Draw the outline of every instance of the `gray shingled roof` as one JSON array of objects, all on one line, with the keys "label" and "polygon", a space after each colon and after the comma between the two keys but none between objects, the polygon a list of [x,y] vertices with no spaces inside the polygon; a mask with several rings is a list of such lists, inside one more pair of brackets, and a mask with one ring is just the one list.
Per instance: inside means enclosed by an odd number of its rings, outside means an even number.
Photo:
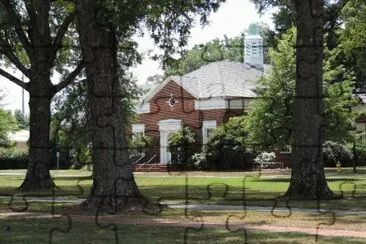
[{"label": "gray shingled roof", "polygon": [[166,85],[169,81],[173,80],[179,84],[196,98],[223,97],[244,97],[251,98],[256,97],[255,89],[258,87],[258,80],[263,74],[263,72],[247,64],[238,62],[224,61],[219,61],[217,62],[213,62],[202,67],[181,77],[179,76],[170,76],[159,86],[148,93],[144,100],[148,101]]}]

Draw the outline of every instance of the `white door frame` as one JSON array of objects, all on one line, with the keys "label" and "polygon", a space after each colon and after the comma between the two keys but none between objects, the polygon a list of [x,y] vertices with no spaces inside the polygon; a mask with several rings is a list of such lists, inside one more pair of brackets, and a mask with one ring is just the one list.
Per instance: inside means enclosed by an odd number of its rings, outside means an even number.
[{"label": "white door frame", "polygon": [[159,124],[160,138],[160,163],[166,164],[170,164],[171,162],[171,154],[168,150],[168,141],[170,133],[172,133],[176,132],[181,129],[182,129],[182,120],[178,119],[166,119],[168,120],[163,120],[159,121],[158,126]]}]

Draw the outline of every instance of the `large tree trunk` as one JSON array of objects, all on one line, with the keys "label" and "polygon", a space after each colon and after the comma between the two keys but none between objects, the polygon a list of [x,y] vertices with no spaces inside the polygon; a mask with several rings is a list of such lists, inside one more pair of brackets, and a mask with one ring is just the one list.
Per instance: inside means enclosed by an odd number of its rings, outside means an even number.
[{"label": "large tree trunk", "polygon": [[[50,132],[51,112],[50,110],[51,100],[55,93],[55,89],[50,79],[53,62],[51,52],[51,40],[50,35],[47,35],[48,38],[44,37],[43,39],[38,36],[33,37],[33,41],[38,48],[33,48],[34,55],[31,60],[31,66],[32,74],[30,78],[29,87],[28,91],[30,95],[29,105],[30,111],[30,123],[29,154],[30,160],[26,176],[24,181],[20,187],[23,191],[51,189],[54,184],[49,171],[49,166],[52,160],[50,137]],[[46,21],[47,17],[42,20]]]},{"label": "large tree trunk", "polygon": [[[23,5],[25,7],[27,18],[24,29],[22,25],[23,20],[17,20],[16,14],[10,14],[14,11],[16,3],[1,4],[10,15],[18,36],[26,52],[30,62],[30,69],[28,69],[21,64],[16,65],[29,77],[30,81],[27,85],[23,84],[27,89],[30,95],[30,131],[29,148],[30,160],[26,176],[24,181],[20,187],[23,190],[34,190],[51,189],[54,184],[49,172],[49,165],[52,161],[50,138],[50,125],[51,117],[50,106],[52,97],[60,90],[73,80],[82,69],[80,65],[55,87],[50,80],[51,71],[55,64],[57,53],[61,48],[63,38],[70,24],[75,17],[71,12],[63,21],[57,31],[56,37],[51,33],[50,20],[51,18],[50,13],[52,1],[24,1]],[[14,57],[15,63],[22,63]]]},{"label": "large tree trunk", "polygon": [[136,204],[141,204],[144,200],[134,180],[133,169],[128,157],[128,147],[126,139],[127,114],[123,102],[123,95],[119,81],[119,67],[117,61],[117,45],[116,36],[113,28],[102,25],[98,25],[96,18],[97,11],[94,0],[77,0],[77,7],[78,16],[77,25],[85,64],[88,83],[88,91],[89,105],[91,116],[92,139],[93,149],[93,183],[90,195],[88,199],[83,205],[93,209],[106,208],[122,208]]},{"label": "large tree trunk", "polygon": [[50,175],[49,169],[49,165],[52,159],[51,152],[51,148],[49,139],[51,115],[50,112],[51,94],[50,87],[44,87],[47,83],[51,84],[49,78],[46,80],[31,81],[32,86],[36,86],[36,83],[40,84],[37,91],[31,92],[29,103],[30,109],[30,127],[29,150],[30,159],[27,172],[25,179],[20,187],[23,191],[36,190],[51,189],[53,185],[53,181]]},{"label": "large tree trunk", "polygon": [[50,108],[51,100],[55,93],[55,90],[50,78],[54,60],[52,53],[52,39],[49,24],[49,20],[50,2],[47,1],[43,2],[32,1],[27,3],[26,5],[29,16],[29,26],[27,31],[31,52],[29,57],[31,66],[30,70],[31,72],[29,78],[30,80],[28,89],[30,96],[29,104],[30,108],[30,127],[29,150],[30,161],[25,179],[20,187],[23,191],[34,190],[51,190],[54,184],[49,171],[49,165],[52,159],[50,140],[50,127],[51,115]]},{"label": "large tree trunk", "polygon": [[329,199],[335,197],[329,188],[326,181],[324,170],[322,146],[324,136],[323,103],[322,81],[323,69],[323,1],[320,0],[310,1],[297,0],[295,3],[297,10],[298,21],[297,28],[296,65],[297,63],[296,94],[294,108],[293,155],[292,174],[289,188],[285,196],[292,198],[303,199]]}]

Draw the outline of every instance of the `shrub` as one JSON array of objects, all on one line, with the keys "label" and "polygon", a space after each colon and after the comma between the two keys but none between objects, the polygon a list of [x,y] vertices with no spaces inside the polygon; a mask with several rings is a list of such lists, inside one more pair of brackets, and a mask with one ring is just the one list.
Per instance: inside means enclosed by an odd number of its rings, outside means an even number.
[{"label": "shrub", "polygon": [[197,152],[196,138],[197,136],[195,131],[188,127],[184,127],[184,128],[174,133],[169,137],[168,142],[169,146],[169,150],[171,153],[171,161],[174,165],[174,163],[183,165],[187,168],[191,169],[194,167],[191,158],[195,152]]},{"label": "shrub", "polygon": [[145,149],[151,145],[153,141],[153,140],[151,137],[143,135],[144,134],[137,134],[134,138],[130,143],[130,153],[135,156],[137,156],[143,153],[144,153]]},{"label": "shrub", "polygon": [[261,165],[262,168],[263,166],[264,165],[274,161],[276,157],[275,153],[273,152],[263,152],[258,155],[257,156],[257,157],[253,160],[257,163]]},{"label": "shrub", "polygon": [[73,158],[72,159],[72,168],[75,169],[80,169],[82,168],[91,169],[92,165],[92,150],[91,146],[84,146],[77,149],[75,154]]},{"label": "shrub", "polygon": [[355,162],[357,166],[366,166],[366,146],[363,145],[363,146],[356,147],[355,149],[354,156],[354,160],[357,162]]},{"label": "shrub", "polygon": [[28,166],[29,159],[29,155],[27,151],[24,151],[16,150],[13,148],[11,149],[1,149],[0,152],[0,169],[26,169]]},{"label": "shrub", "polygon": [[324,165],[327,167],[335,167],[338,161],[340,162],[342,166],[352,166],[353,164],[353,154],[350,149],[346,147],[346,146],[336,142],[330,141],[326,141],[323,145],[323,151]]},{"label": "shrub", "polygon": [[251,152],[247,146],[247,140],[248,134],[244,126],[244,117],[235,117],[230,119],[227,123],[222,126],[217,127],[214,131],[213,134],[206,144],[206,156],[209,168],[215,170],[243,169],[247,169],[251,167],[253,157]]},{"label": "shrub", "polygon": [[206,152],[201,152],[199,153],[195,153],[191,158],[192,163],[195,169],[201,170],[205,170],[208,169],[208,163],[206,155]]}]

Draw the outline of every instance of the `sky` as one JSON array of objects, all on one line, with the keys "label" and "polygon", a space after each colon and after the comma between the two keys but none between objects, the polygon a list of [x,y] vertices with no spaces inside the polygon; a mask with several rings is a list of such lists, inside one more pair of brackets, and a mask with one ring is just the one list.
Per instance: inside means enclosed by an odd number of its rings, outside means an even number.
[{"label": "sky", "polygon": [[[230,38],[238,36],[248,28],[249,24],[256,22],[262,22],[266,23],[273,29],[272,19],[271,21],[272,12],[268,11],[261,16],[258,15],[254,5],[248,0],[227,0],[218,10],[216,13],[212,13],[209,18],[210,24],[206,26],[202,27],[199,24],[191,29],[191,36],[188,42],[187,48],[190,48],[196,45],[208,42],[216,38],[223,39],[224,35]],[[22,105],[22,89],[11,82],[0,76],[0,90],[2,90],[5,95],[3,103],[5,108],[10,110],[21,109]],[[141,65],[139,65],[131,70],[136,78],[139,84],[145,83],[148,77],[157,74],[163,74],[158,61],[154,61],[145,55]],[[139,51],[142,53],[146,53],[150,50],[154,50],[154,46],[152,40],[145,35],[145,37],[136,39],[139,45]],[[25,104],[26,114],[29,110],[28,105],[29,94],[25,91]],[[19,78],[23,76],[15,70],[9,70],[12,74]]]}]

